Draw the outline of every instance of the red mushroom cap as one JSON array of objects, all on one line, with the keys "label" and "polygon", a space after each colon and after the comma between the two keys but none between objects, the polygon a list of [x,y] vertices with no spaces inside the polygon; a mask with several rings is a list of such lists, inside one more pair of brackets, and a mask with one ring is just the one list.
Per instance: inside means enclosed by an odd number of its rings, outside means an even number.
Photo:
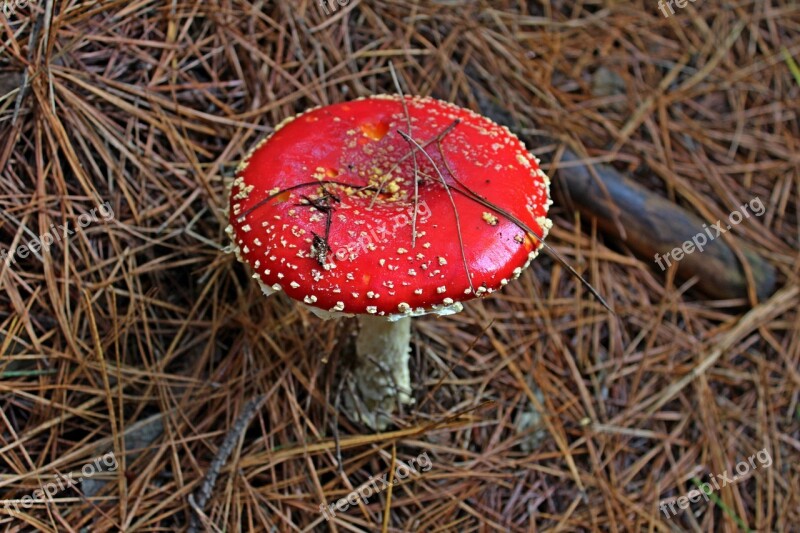
[{"label": "red mushroom cap", "polygon": [[[551,225],[546,216],[550,203],[548,177],[538,168],[538,161],[509,130],[469,110],[433,98],[405,97],[413,139],[427,151],[435,166],[420,149],[411,157],[412,144],[398,132],[408,133],[408,120],[400,96],[378,96],[317,108],[283,122],[244,159],[232,187],[229,231],[239,257],[251,266],[266,292],[283,289],[289,296],[320,310],[345,314],[368,313],[395,317],[434,311],[451,313],[461,309],[459,302],[490,293],[517,277],[537,253],[542,243],[511,219],[526,225],[537,235],[545,237]],[[415,156],[418,180],[415,240],[413,234]]]}]

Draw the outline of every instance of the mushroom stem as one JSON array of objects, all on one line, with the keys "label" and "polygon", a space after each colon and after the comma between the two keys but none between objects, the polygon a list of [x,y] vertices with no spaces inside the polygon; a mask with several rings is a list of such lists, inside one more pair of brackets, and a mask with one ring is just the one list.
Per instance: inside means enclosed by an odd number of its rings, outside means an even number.
[{"label": "mushroom stem", "polygon": [[362,314],[359,318],[360,331],[356,343],[357,364],[351,375],[351,381],[357,391],[354,399],[358,404],[351,414],[361,422],[376,430],[384,430],[391,420],[389,415],[401,404],[412,404],[409,368],[410,318],[404,318],[394,321],[389,321],[385,318]]}]

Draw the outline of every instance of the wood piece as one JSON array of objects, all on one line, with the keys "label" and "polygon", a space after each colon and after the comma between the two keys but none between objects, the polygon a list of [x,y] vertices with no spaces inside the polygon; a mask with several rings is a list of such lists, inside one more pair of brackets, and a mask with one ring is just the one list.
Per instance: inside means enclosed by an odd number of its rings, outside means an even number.
[{"label": "wood piece", "polygon": [[[664,255],[700,233],[706,234],[704,226],[710,228],[711,224],[629,179],[609,165],[593,165],[599,182],[585,165],[559,167],[556,182],[565,189],[571,199],[582,213],[596,219],[601,230],[619,240],[645,261],[655,264],[656,254]],[[677,262],[677,278],[683,280],[698,276],[696,288],[711,297],[722,299],[747,298],[747,284],[743,268],[733,251],[721,236],[708,239],[702,252],[696,249]],[[776,268],[742,242],[740,247],[752,271],[759,300],[764,300],[774,292],[776,281]],[[579,157],[567,150],[562,158],[561,162],[577,162]],[[723,229],[729,222],[722,220]],[[619,230],[620,225],[624,230],[624,237]]]}]

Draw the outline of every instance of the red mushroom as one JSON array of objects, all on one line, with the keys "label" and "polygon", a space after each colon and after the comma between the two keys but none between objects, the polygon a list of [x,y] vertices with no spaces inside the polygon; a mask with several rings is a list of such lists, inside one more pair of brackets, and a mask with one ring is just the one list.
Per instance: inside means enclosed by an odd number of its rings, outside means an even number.
[{"label": "red mushroom", "polygon": [[411,317],[428,313],[449,314],[461,311],[463,301],[487,295],[515,279],[537,254],[548,231],[549,181],[534,158],[508,129],[466,109],[427,97],[376,96],[309,110],[280,124],[271,136],[257,145],[240,165],[230,194],[230,234],[238,258],[249,265],[266,294],[281,290],[322,317],[359,316],[360,330],[356,348],[359,362],[352,379],[360,395],[360,420],[375,428],[383,428],[396,404],[411,402],[408,359]]}]

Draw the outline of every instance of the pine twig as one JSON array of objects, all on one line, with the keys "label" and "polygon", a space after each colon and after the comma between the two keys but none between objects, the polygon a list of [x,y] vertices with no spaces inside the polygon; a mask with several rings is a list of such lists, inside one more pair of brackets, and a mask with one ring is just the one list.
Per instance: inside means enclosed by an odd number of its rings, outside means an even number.
[{"label": "pine twig", "polygon": [[201,520],[201,516],[205,518],[204,510],[214,488],[220,471],[227,461],[236,443],[243,434],[266,398],[264,394],[253,399],[246,404],[238,418],[224,440],[212,462],[200,488],[196,493],[196,497],[190,494],[189,499],[194,512],[191,516],[188,533],[197,533]]}]

